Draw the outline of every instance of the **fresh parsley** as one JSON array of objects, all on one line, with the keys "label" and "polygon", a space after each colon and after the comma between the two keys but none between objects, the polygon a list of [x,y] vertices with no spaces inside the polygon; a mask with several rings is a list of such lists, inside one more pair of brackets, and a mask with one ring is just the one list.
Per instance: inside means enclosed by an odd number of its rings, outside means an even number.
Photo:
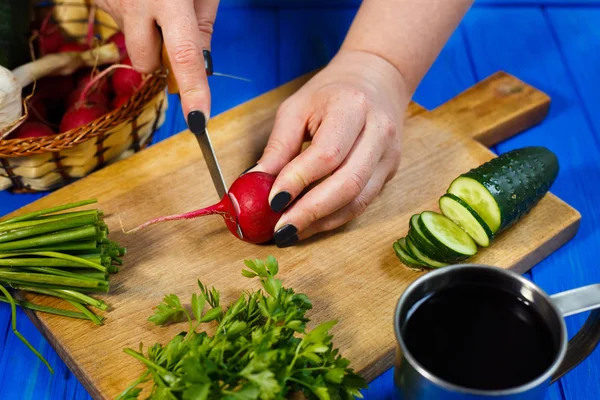
[{"label": "fresh parsley", "polygon": [[[337,321],[325,322],[306,332],[306,324],[310,321],[304,314],[313,307],[308,297],[282,285],[282,281],[275,278],[279,269],[278,262],[271,255],[265,260],[245,260],[246,269],[241,272],[247,278],[260,278],[262,289],[255,292],[245,292],[224,311],[221,306],[219,292],[212,287],[211,291],[198,280],[200,292],[191,296],[191,312],[183,306],[176,295],[167,295],[148,320],[157,325],[188,320],[190,330],[177,335],[166,345],[155,343],[144,355],[142,344],[139,351],[127,348],[125,352],[146,365],[146,372],[120,395],[121,400],[138,399],[141,384],[152,380],[149,398],[154,400],[171,399],[222,399],[227,400],[282,399],[301,394],[307,399],[345,399],[362,398],[360,389],[366,388],[366,381],[349,367],[350,362],[339,354],[339,350],[334,348],[330,331]],[[214,321],[218,327],[212,336],[198,329],[200,325]]]}]

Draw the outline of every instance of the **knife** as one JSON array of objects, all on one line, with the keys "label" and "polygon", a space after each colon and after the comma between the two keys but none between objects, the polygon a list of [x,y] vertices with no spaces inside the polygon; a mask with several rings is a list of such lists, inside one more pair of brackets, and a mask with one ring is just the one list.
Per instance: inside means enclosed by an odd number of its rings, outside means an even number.
[{"label": "knife", "polygon": [[[236,210],[236,228],[239,238],[243,240],[243,234],[239,222],[237,208],[237,200],[233,198],[229,193],[210,138],[207,128],[205,126],[204,130],[192,132],[196,138],[202,152],[216,190],[220,200],[226,195],[229,197]],[[167,80],[168,92],[171,94],[179,94],[178,86],[174,76],[170,71],[172,70],[168,55],[163,43],[162,50],[162,61],[169,71],[167,75]],[[209,51],[204,49],[203,54],[205,62],[205,69],[208,77],[213,74],[212,59]]]}]

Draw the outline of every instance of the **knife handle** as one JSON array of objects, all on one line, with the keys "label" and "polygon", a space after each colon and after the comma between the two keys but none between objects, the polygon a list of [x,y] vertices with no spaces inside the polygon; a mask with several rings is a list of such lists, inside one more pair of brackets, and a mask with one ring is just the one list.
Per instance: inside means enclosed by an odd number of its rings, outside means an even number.
[{"label": "knife handle", "polygon": [[[175,77],[172,72],[172,68],[166,48],[163,41],[161,48],[161,57],[162,63],[168,70],[167,79],[168,93],[173,94],[179,93],[178,85]],[[211,52],[207,49],[203,49],[204,66],[206,71],[207,77],[213,75],[213,65]]]}]

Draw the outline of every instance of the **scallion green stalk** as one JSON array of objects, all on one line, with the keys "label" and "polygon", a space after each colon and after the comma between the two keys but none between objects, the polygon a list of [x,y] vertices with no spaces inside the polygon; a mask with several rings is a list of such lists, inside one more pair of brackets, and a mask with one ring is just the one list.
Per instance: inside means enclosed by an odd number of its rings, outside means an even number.
[{"label": "scallion green stalk", "polygon": [[53,213],[83,206],[98,202],[96,199],[91,199],[67,204],[50,208],[44,209],[37,211],[28,213],[15,217],[6,220],[0,223],[0,225],[28,220],[32,219],[36,217]]}]

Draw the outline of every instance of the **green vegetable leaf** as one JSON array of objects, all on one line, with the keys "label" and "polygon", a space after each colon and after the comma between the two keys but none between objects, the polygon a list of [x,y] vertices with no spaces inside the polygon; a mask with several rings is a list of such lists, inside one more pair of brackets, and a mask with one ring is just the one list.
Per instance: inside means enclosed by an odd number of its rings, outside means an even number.
[{"label": "green vegetable leaf", "polygon": [[330,400],[331,398],[327,387],[319,387],[313,390],[313,391],[317,397],[321,400]]},{"label": "green vegetable leaf", "polygon": [[183,400],[204,400],[208,399],[208,396],[210,392],[210,383],[204,384],[192,385],[188,387],[183,395]]},{"label": "green vegetable leaf", "polygon": [[162,303],[157,306],[152,316],[147,319],[156,325],[162,325],[170,321],[173,322],[179,322],[183,320],[185,313],[185,311],[181,305],[179,298],[175,295],[171,294],[165,296]]},{"label": "green vegetable leaf", "polygon": [[212,321],[216,319],[221,315],[222,311],[220,306],[217,307],[212,309],[208,311],[200,318],[200,322],[208,322]]},{"label": "green vegetable leaf", "polygon": [[248,278],[253,278],[259,276],[256,273],[248,270],[242,270],[242,275]]},{"label": "green vegetable leaf", "polygon": [[266,263],[266,267],[269,272],[272,276],[275,276],[278,272],[279,269],[277,260],[271,255],[270,254],[267,258]]},{"label": "green vegetable leaf", "polygon": [[325,379],[330,382],[339,384],[343,381],[345,373],[345,369],[341,368],[334,368],[330,370],[325,374]]},{"label": "green vegetable leaf", "polygon": [[203,310],[205,305],[206,299],[203,295],[198,296],[196,293],[192,294],[192,308],[193,314],[196,320],[200,322]]},{"label": "green vegetable leaf", "polygon": [[[206,400],[219,399],[230,400],[283,399],[293,392],[302,391],[308,399],[334,400],[361,397],[360,390],[366,387],[364,379],[349,368],[350,362],[339,355],[339,350],[334,348],[330,331],[337,321],[322,322],[309,332],[304,332],[310,320],[305,313],[312,308],[312,303],[306,295],[284,287],[282,281],[274,277],[280,270],[276,260],[271,255],[265,260],[245,260],[246,269],[241,272],[246,277],[259,279],[263,289],[255,292],[245,291],[227,307],[220,305],[220,293],[213,286],[210,290],[198,280],[201,293],[191,295],[191,313],[184,309],[175,295],[166,296],[150,318],[152,322],[159,324],[188,317],[191,331],[174,336],[165,346],[157,343],[147,349],[147,356],[143,354],[141,345],[139,352],[125,351],[145,365],[147,375],[152,383],[152,399]],[[217,327],[209,332],[199,330],[203,322],[217,321]],[[192,326],[190,314],[200,323]],[[212,307],[205,311],[206,303]],[[129,390],[133,393],[136,383]]]}]

